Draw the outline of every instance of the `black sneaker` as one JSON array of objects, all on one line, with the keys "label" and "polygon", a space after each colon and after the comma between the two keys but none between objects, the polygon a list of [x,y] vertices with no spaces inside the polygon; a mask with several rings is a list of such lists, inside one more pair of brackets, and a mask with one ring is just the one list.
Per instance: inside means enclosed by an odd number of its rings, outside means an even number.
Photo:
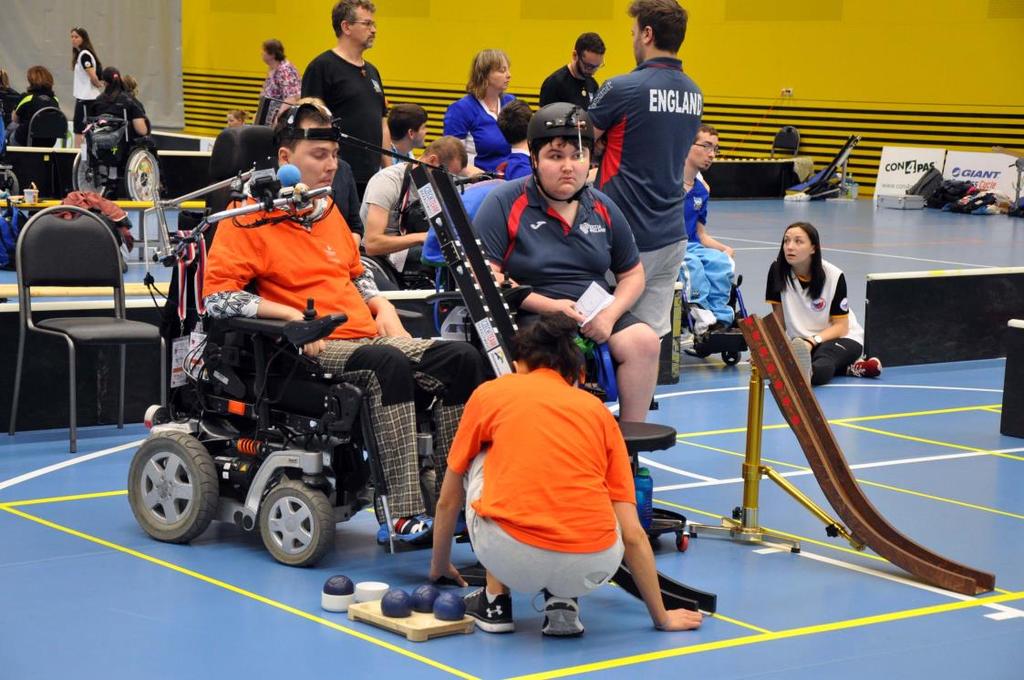
[{"label": "black sneaker", "polygon": [[481,588],[464,597],[466,608],[466,614],[474,618],[478,627],[486,632],[493,633],[511,632],[515,630],[515,626],[512,615],[512,604],[510,594],[500,594],[489,604],[485,588]]},{"label": "black sneaker", "polygon": [[543,595],[545,599],[544,612],[545,616],[542,628],[542,633],[547,636],[564,637],[577,637],[583,635],[585,629],[579,617],[579,606],[576,598],[562,598],[551,595],[548,591],[544,590]]}]

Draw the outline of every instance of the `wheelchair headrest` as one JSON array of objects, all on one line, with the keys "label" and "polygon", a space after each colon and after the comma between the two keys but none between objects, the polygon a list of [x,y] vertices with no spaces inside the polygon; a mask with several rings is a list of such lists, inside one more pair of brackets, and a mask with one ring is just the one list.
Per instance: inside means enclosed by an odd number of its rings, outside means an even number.
[{"label": "wheelchair headrest", "polygon": [[277,166],[273,130],[268,126],[244,125],[239,127],[227,127],[219,134],[213,146],[210,162],[210,177],[212,181],[218,181],[232,177],[241,171],[250,169],[255,162],[257,169],[272,168]]}]

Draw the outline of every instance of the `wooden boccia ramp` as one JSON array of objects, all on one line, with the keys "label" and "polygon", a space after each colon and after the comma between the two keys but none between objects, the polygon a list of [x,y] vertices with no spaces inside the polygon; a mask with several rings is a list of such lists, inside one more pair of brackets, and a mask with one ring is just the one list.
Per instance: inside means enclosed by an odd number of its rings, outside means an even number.
[{"label": "wooden boccia ramp", "polygon": [[773,313],[763,318],[751,315],[740,322],[754,367],[770,380],[771,392],[783,415],[796,437],[825,496],[856,541],[874,550],[877,554],[926,582],[951,591],[971,596],[994,590],[996,576],[958,563],[931,551],[903,535],[884,518],[862,492],[806,379],[801,373],[785,332]]},{"label": "wooden boccia ramp", "polygon": [[465,615],[461,621],[445,621],[437,619],[433,614],[413,611],[408,617],[388,617],[381,612],[381,602],[377,600],[353,604],[348,607],[348,618],[353,621],[359,621],[403,635],[411,642],[423,642],[433,638],[455,634],[472,634],[475,628],[475,619]]}]

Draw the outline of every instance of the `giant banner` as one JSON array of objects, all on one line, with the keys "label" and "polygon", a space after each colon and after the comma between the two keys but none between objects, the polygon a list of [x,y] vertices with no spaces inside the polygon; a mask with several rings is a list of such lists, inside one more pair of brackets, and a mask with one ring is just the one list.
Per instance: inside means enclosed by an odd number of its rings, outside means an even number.
[{"label": "giant banner", "polygon": [[970,181],[981,190],[993,190],[1008,195],[1011,199],[1015,196],[1016,171],[1014,167],[1015,157],[1000,153],[991,153],[948,151],[943,178]]}]

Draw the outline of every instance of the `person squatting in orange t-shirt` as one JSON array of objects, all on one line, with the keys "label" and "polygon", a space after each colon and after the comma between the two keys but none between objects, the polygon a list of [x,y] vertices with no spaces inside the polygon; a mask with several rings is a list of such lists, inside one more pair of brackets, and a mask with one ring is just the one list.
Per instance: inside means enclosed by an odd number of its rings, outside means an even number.
[{"label": "person squatting in orange t-shirt", "polygon": [[628,454],[618,423],[598,398],[574,386],[583,368],[583,355],[574,342],[579,330],[576,322],[561,313],[546,313],[535,323],[519,331],[512,346],[516,373],[478,386],[468,402],[452,446],[437,508],[430,580],[446,577],[466,585],[450,560],[451,540],[458,513],[465,506],[467,527],[475,553],[487,571],[487,586],[466,597],[467,613],[487,632],[514,631],[510,590],[544,593],[545,601],[544,635],[575,636],[584,633],[576,599],[610,580],[625,555],[655,626],[662,630],[687,630],[700,626],[700,612],[664,609],[652,550],[638,517]]},{"label": "person squatting in orange t-shirt", "polygon": [[[378,292],[370,273],[362,268],[356,243],[346,223],[331,200],[324,199],[301,224],[282,213],[261,213],[219,223],[210,254],[204,284],[206,305],[212,318],[243,316],[301,321],[307,298],[313,298],[319,314],[345,313],[349,319],[327,338],[303,347],[304,354],[317,358],[326,372],[366,387],[370,397],[370,417],[389,491],[389,506],[399,538],[409,541],[429,539],[432,519],[424,515],[425,501],[420,490],[415,405],[419,394],[426,403],[438,397],[432,412],[435,425],[434,464],[440,484],[447,454],[466,399],[484,377],[481,354],[467,343],[413,339],[403,326],[393,305]],[[276,129],[278,164],[292,163],[300,170],[302,182],[312,189],[331,185],[337,166],[338,143],[330,138],[331,114],[319,100],[310,100],[280,117]],[[381,506],[377,502],[378,542],[385,543],[388,537]],[[244,291],[252,283],[256,294]]]}]

